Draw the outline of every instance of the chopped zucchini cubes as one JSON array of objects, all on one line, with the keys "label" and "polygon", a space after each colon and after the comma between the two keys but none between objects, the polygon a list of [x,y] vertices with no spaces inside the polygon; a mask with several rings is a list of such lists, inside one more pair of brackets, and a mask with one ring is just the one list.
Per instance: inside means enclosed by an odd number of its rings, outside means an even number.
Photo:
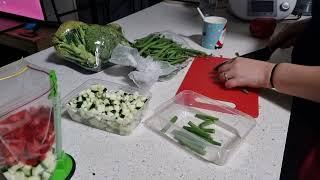
[{"label": "chopped zucchini cubes", "polygon": [[141,109],[144,105],[148,99],[142,95],[137,92],[131,93],[127,93],[121,90],[117,91],[110,90],[100,84],[92,85],[90,88],[79,93],[78,97],[75,97],[68,102],[68,106],[77,110],[80,111],[80,115],[83,119],[87,119],[89,114],[100,118],[99,120],[123,122],[121,121],[131,121],[134,117],[135,113]]}]

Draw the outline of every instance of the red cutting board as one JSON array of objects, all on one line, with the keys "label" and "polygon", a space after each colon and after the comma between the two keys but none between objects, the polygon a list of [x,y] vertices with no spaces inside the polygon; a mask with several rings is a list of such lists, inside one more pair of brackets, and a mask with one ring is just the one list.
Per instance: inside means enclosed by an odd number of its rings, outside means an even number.
[{"label": "red cutting board", "polygon": [[255,118],[259,116],[258,95],[258,89],[254,89],[248,88],[249,94],[245,93],[239,89],[227,89],[224,87],[224,83],[214,80],[217,75],[213,70],[216,66],[220,64],[226,60],[225,58],[211,57],[199,57],[195,58],[180,87],[177,92],[177,94],[182,91],[186,90],[190,90],[198,93],[213,99],[228,102],[235,104],[237,110],[241,111]]}]

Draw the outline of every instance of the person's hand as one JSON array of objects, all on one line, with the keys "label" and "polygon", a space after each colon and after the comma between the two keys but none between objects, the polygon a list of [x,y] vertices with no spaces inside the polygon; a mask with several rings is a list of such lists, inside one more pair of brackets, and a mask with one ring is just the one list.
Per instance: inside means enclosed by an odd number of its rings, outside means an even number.
[{"label": "person's hand", "polygon": [[223,65],[218,69],[217,70],[219,74],[219,79],[224,82],[225,82],[225,86],[228,88],[241,87],[251,87],[258,88],[262,87],[265,88],[269,88],[271,87],[270,82],[270,77],[272,69],[274,65],[274,64],[266,62],[250,59],[239,57],[234,60],[231,60]]},{"label": "person's hand", "polygon": [[304,20],[288,25],[281,31],[273,37],[271,39],[268,43],[268,47],[269,47],[274,50],[278,48],[283,48],[281,49],[288,48],[289,48],[294,45],[297,37],[300,33],[302,33],[306,26],[309,20]]}]

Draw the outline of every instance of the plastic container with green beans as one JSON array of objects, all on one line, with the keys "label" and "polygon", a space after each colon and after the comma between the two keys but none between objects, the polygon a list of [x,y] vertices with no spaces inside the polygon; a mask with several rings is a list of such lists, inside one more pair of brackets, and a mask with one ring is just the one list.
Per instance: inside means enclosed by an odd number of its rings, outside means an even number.
[{"label": "plastic container with green beans", "polygon": [[218,165],[224,165],[238,148],[244,139],[256,124],[255,120],[249,116],[241,112],[212,99],[191,91],[183,91],[167,102],[156,108],[158,110],[150,118],[145,121],[147,127],[169,140],[173,143],[196,156]]}]

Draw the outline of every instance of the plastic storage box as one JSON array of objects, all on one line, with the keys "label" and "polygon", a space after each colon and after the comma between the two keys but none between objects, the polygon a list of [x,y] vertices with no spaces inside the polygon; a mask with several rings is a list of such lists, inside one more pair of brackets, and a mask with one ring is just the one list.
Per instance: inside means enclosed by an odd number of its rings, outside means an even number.
[{"label": "plastic storage box", "polygon": [[[194,92],[190,91],[183,91],[173,98],[159,107],[157,112],[145,122],[146,126],[150,128],[154,131],[165,137],[175,144],[196,155],[206,160],[218,165],[224,165],[239,146],[243,140],[255,125],[256,123],[254,119],[247,115],[223,104],[220,102],[216,101]],[[206,115],[218,118],[214,123],[207,126],[206,129],[213,129],[211,133],[204,133],[209,134],[211,139],[216,142],[221,143],[221,145],[215,145],[196,134],[186,130],[188,127],[190,121],[198,127],[205,121],[194,116],[197,114]],[[174,119],[175,115],[178,119]]]},{"label": "plastic storage box", "polygon": [[[86,125],[92,127],[121,135],[127,135],[131,134],[134,129],[138,126],[148,105],[151,96],[149,92],[136,88],[127,85],[123,85],[102,80],[96,79],[90,79],[71,92],[65,97],[63,98],[62,103],[64,106],[63,111],[67,112],[72,120]],[[124,118],[122,122],[112,119],[104,114],[93,114],[88,111],[84,113],[80,108],[76,108],[72,107],[68,104],[73,98],[78,97],[80,92],[87,90],[94,85],[99,85],[97,84],[101,84],[109,90],[116,91],[122,90],[126,93],[132,93],[137,92],[141,95],[145,96],[147,99],[142,108],[133,114],[133,118],[130,119]]]},{"label": "plastic storage box", "polygon": [[57,153],[56,144],[57,144],[56,137],[54,104],[54,96],[51,96],[53,89],[50,82],[49,71],[22,61],[17,62],[4,67],[0,69],[0,148],[0,178],[11,179],[27,179],[27,177],[42,180],[51,178],[55,170],[57,160],[56,151]]}]

